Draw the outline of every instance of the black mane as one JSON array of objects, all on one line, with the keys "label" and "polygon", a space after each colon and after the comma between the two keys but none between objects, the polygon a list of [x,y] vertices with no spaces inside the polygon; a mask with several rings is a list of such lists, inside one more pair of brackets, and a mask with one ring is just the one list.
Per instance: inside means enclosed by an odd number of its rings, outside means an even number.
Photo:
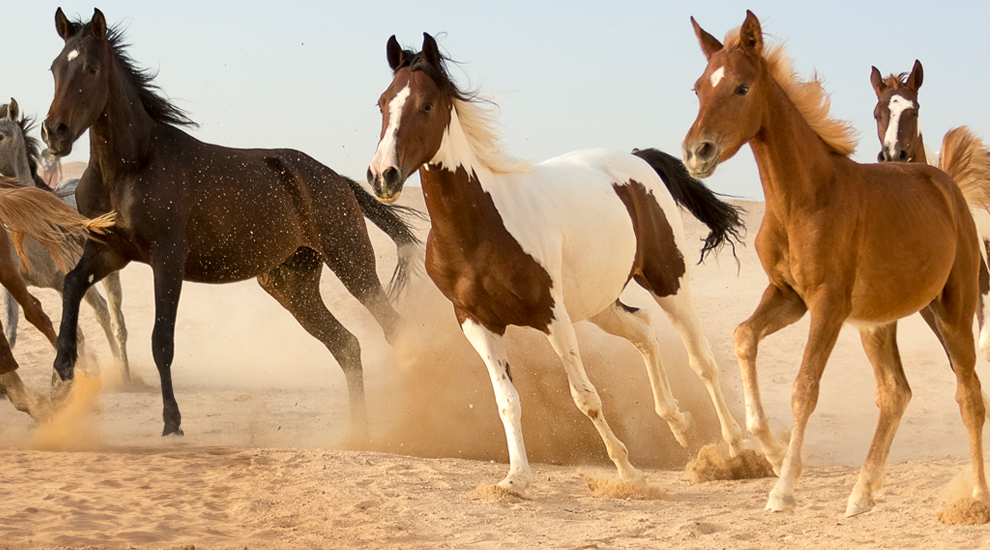
[{"label": "black mane", "polygon": [[[169,125],[194,127],[199,125],[190,119],[185,111],[174,105],[154,82],[158,72],[138,68],[134,60],[127,54],[126,49],[130,45],[123,42],[123,30],[117,26],[107,28],[107,38],[124,78],[134,86],[145,109],[154,121]],[[90,33],[91,29],[91,23],[83,23],[78,20],[72,22],[74,36],[81,32]]]}]

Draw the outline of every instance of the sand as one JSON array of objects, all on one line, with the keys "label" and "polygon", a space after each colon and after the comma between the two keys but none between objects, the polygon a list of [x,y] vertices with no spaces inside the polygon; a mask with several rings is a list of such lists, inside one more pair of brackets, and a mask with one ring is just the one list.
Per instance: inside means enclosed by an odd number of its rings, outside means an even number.
[{"label": "sand", "polygon": [[[642,548],[973,548],[990,545],[990,526],[943,526],[936,515],[967,490],[968,441],[954,399],[955,381],[937,341],[917,315],[900,323],[899,342],[914,396],[893,445],[884,488],[873,511],[856,518],[843,518],[847,498],[869,445],[877,417],[872,372],[853,329],[844,329],[824,375],[820,402],[808,428],[805,472],[797,487],[795,512],[776,514],[762,510],[774,478],[693,484],[683,468],[699,449],[682,450],[653,410],[645,370],[633,347],[584,323],[577,330],[589,373],[603,397],[605,413],[659,500],[593,497],[582,476],[604,480],[615,474],[593,427],[571,404],[563,373],[544,338],[530,330],[509,330],[507,348],[523,406],[524,430],[536,478],[527,499],[493,497],[485,490],[507,473],[505,442],[485,368],[459,333],[449,306],[426,279],[420,278],[398,306],[412,325],[411,335],[392,350],[370,316],[327,271],[322,292],[330,308],[361,340],[372,428],[370,442],[349,442],[346,384],[338,366],[254,281],[224,286],[186,284],[180,305],[173,378],[186,436],[162,438],[161,396],[149,345],[153,314],[150,268],[133,264],[122,272],[132,371],[139,383],[124,388],[115,383],[111,355],[90,310],[83,305],[82,320],[88,346],[82,367],[92,374],[102,371],[103,387],[75,452],[35,451],[35,424],[0,401],[0,548],[528,548],[583,549]],[[720,365],[727,401],[740,423],[744,422],[738,369],[732,352],[731,331],[753,311],[767,282],[751,245],[738,249],[740,265],[726,252],[693,269],[692,285],[699,313]],[[808,318],[764,341],[758,361],[765,404],[776,434],[790,426],[790,390],[808,331]],[[649,309],[656,319],[674,394],[696,420],[702,445],[719,439],[718,423],[703,386],[688,366],[682,345],[661,312],[641,291],[630,289],[623,301]],[[15,353],[25,382],[38,390],[47,386],[55,353],[38,332],[24,323]],[[386,281],[396,252],[380,231],[371,230]],[[53,291],[34,290],[53,320],[60,316],[60,301]],[[747,201],[750,242],[757,232],[764,205]],[[685,226],[692,241],[703,236],[703,226],[685,214]],[[403,203],[422,207],[422,195],[413,187],[403,194]],[[988,379],[987,362],[980,360],[979,374]]]}]

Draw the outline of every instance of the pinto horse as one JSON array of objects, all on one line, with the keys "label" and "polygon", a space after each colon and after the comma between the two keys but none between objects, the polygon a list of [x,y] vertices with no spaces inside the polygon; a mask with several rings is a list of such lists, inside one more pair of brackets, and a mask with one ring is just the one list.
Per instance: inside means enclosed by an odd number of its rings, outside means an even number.
[{"label": "pinto horse", "polygon": [[418,242],[402,215],[409,210],[382,205],[358,184],[294,150],[232,149],[201,142],[179,129],[193,123],[157,90],[149,73],[136,68],[122,46],[121,32],[108,28],[103,13],[96,9],[90,22],[69,21],[59,7],[55,17],[57,32],[66,45],[54,61],[55,97],[41,130],[52,153],[65,156],[82,133],[90,130],[90,162],[75,192],[80,212],[91,215],[116,211],[119,222],[103,240],[87,242],[78,265],[66,275],[62,316],[55,367],[63,381],[72,378],[77,354],[76,332],[81,298],[94,283],[135,260],[149,264],[153,270],[156,314],[152,337],[153,356],[162,382],[164,434],[182,434],[170,373],[174,352],[174,330],[182,282],[227,283],[254,277],[309,333],[324,344],[343,369],[349,390],[352,427],[362,429],[366,421],[360,347],[356,338],[332,315],[321,299],[319,283],[324,263],[373,315],[391,342],[400,322],[376,275],[375,258],[362,213],[399,245],[400,259],[391,290],[398,291],[406,280],[406,267],[415,255]]},{"label": "pinto horse", "polygon": [[[747,425],[781,475],[770,494],[766,508],[777,511],[795,507],[794,485],[802,470],[802,448],[808,420],[817,402],[821,375],[844,322],[857,327],[876,376],[879,419],[874,439],[848,503],[847,516],[872,509],[894,434],[911,395],[896,344],[896,320],[919,311],[931,316],[949,355],[958,382],[956,398],[969,434],[975,478],[974,498],[990,501],[984,470],[982,436],[984,405],[975,368],[975,349],[972,326],[978,295],[979,246],[967,198],[980,199],[981,208],[990,205],[972,182],[953,181],[953,172],[966,173],[956,162],[949,175],[931,166],[887,163],[862,166],[848,158],[855,146],[849,126],[828,116],[829,100],[818,81],[798,82],[781,44],[765,46],[759,20],[749,11],[744,23],[721,43],[691,20],[708,65],[694,86],[700,101],[699,112],[683,143],[685,163],[693,177],[706,177],[749,142],[758,164],[766,200],[766,212],[755,245],[770,282],[754,314],[735,329],[734,340],[745,389]],[[755,364],[759,340],[796,321],[811,311],[810,334],[792,394],[794,422],[787,453],[770,432],[759,394]],[[970,162],[978,163],[980,155],[969,155]]]},{"label": "pinto horse", "polygon": [[[898,75],[891,74],[884,79],[877,67],[872,67],[871,82],[878,99],[874,112],[882,149],[878,156],[879,162],[918,162],[940,167],[940,157],[925,145],[920,126],[920,105],[918,101],[918,92],[923,82],[923,68],[920,61],[916,60],[911,72]],[[990,250],[990,213],[980,208],[973,208],[972,212],[981,244],[980,289],[980,301],[977,311],[977,318],[980,328],[979,347],[985,359],[990,360],[990,272],[988,268],[988,254]],[[954,129],[945,135],[943,142],[958,139],[957,134],[964,129]]]},{"label": "pinto horse", "polygon": [[[0,173],[17,179],[21,185],[55,192],[58,197],[72,208],[76,209],[74,193],[78,180],[69,180],[58,185],[57,190],[50,187],[38,173],[37,159],[41,157],[37,139],[30,135],[33,125],[33,117],[21,116],[17,102],[12,97],[9,104],[0,106]],[[112,355],[121,364],[123,381],[130,383],[129,363],[126,352],[127,331],[122,310],[122,290],[118,273],[112,273],[102,281],[109,300],[105,300],[93,287],[86,293],[85,299],[92,309],[107,338]],[[18,262],[22,277],[28,285],[43,288],[50,288],[62,294],[66,269],[60,269],[46,249],[33,240],[18,239],[14,246],[18,253],[15,259],[23,257],[24,261]],[[19,313],[17,303],[7,292],[7,321],[4,332],[11,347],[15,346]],[[75,262],[79,257],[73,257],[70,261]]]},{"label": "pinto horse", "polygon": [[679,161],[656,151],[641,152],[642,157],[599,150],[577,151],[536,165],[507,156],[499,144],[492,115],[451,82],[434,38],[425,33],[421,53],[402,49],[393,35],[387,43],[387,56],[394,80],[379,100],[383,120],[379,145],[367,175],[380,201],[396,200],[408,175],[418,170],[432,224],[427,243],[426,272],[452,304],[463,332],[487,365],[508,444],[511,469],[498,487],[523,495],[532,477],[523,441],[519,396],[513,385],[502,337],[508,325],[531,327],[544,332],[564,364],[573,400],[598,430],[623,481],[639,482],[643,475],[629,463],[627,450],[605,421],[601,401],[582,364],[572,323],[588,319],[606,332],[630,340],[642,353],[653,390],[656,412],[667,421],[680,444],[687,446],[694,429],[690,415],[679,411],[663,370],[655,331],[647,314],[618,300],[631,278],[648,291],[665,311],[687,347],[691,365],[706,384],[719,417],[723,436],[735,453],[740,449],[743,434],[722,399],[716,364],[693,305],[688,280],[688,250],[677,205],[662,180],[675,181],[680,199],[713,229],[705,250],[715,249],[735,236],[741,225],[737,211],[721,202],[698,181],[689,178]]}]

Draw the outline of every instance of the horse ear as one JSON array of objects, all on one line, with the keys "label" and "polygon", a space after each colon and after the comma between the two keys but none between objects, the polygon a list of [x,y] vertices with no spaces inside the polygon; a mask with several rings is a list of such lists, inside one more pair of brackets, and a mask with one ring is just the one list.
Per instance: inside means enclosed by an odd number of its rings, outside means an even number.
[{"label": "horse ear", "polygon": [[60,7],[56,10],[55,18],[56,28],[59,35],[64,41],[69,40],[75,31],[74,25],[69,21]]},{"label": "horse ear", "polygon": [[15,99],[11,98],[8,106],[7,113],[7,118],[13,122],[17,122],[19,114],[19,107]]},{"label": "horse ear", "polygon": [[740,31],[740,37],[743,48],[749,51],[759,53],[762,51],[763,41],[761,26],[758,19],[751,11],[747,10],[747,15]]},{"label": "horse ear", "polygon": [[94,8],[94,14],[90,23],[93,36],[99,40],[106,40],[107,28],[105,17],[99,9]]},{"label": "horse ear", "polygon": [[696,35],[706,59],[710,59],[713,54],[721,50],[723,46],[717,39],[702,29],[692,16],[690,19]]},{"label": "horse ear", "polygon": [[906,85],[910,88],[916,91],[921,87],[923,80],[923,69],[919,60],[916,60],[911,73],[907,80]]},{"label": "horse ear", "polygon": [[391,69],[394,73],[401,65],[404,57],[401,47],[397,41],[395,35],[392,35],[387,42],[387,58]]},{"label": "horse ear", "polygon": [[870,69],[872,69],[870,79],[873,88],[878,98],[880,98],[887,86],[884,84],[882,76],[879,70],[874,66]]},{"label": "horse ear", "polygon": [[433,66],[440,67],[442,58],[435,40],[432,36],[424,32],[424,39],[422,49],[422,53],[425,60]]}]

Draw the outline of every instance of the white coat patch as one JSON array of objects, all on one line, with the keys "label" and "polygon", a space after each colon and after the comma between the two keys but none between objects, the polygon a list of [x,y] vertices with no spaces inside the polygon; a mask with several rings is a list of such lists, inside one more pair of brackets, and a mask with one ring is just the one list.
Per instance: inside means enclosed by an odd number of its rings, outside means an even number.
[{"label": "white coat patch", "polygon": [[78,50],[71,50],[67,55],[67,61],[71,62],[72,61],[76,58],[77,58],[79,54]]},{"label": "white coat patch", "polygon": [[720,82],[724,76],[724,67],[720,67],[712,73],[710,77],[711,83],[713,88],[717,87]]}]

